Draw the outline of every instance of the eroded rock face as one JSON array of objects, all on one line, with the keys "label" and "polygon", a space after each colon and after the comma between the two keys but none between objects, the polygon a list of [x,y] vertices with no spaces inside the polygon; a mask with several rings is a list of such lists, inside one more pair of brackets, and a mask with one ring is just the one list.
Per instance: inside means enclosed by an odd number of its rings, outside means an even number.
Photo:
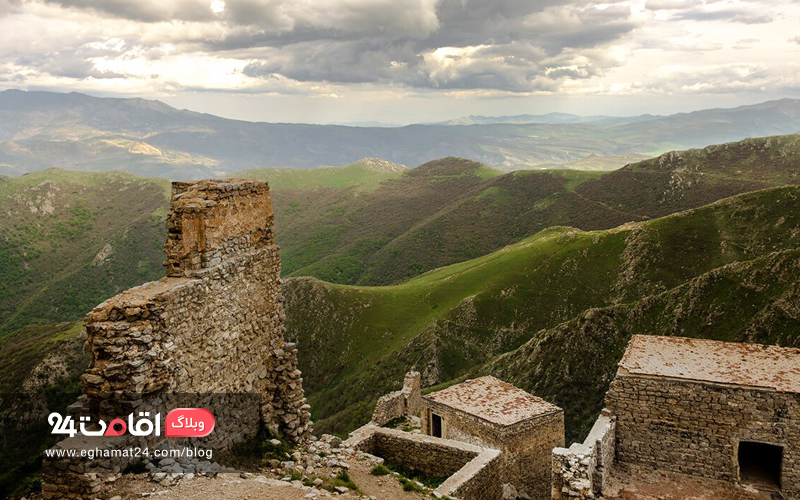
[{"label": "eroded rock face", "polygon": [[[310,406],[306,405],[295,345],[284,341],[284,311],[281,291],[279,247],[275,244],[272,207],[267,182],[244,180],[173,182],[172,209],[166,223],[169,232],[165,246],[167,277],[126,291],[94,308],[86,317],[87,341],[85,347],[92,352],[92,363],[81,379],[84,385],[83,412],[107,421],[147,407],[150,401],[160,401],[172,394],[219,395],[258,395],[215,408],[234,417],[217,421],[236,421],[237,429],[219,433],[216,445],[225,447],[255,434],[262,422],[272,431],[297,444],[311,435]],[[56,479],[63,494],[69,487],[69,480],[49,474],[45,466],[45,480]]]}]

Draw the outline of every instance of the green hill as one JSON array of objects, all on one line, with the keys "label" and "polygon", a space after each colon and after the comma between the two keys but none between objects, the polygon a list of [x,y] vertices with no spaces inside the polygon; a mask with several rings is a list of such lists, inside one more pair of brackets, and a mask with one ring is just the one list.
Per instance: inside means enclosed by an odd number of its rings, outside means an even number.
[{"label": "green hill", "polygon": [[[237,174],[271,181],[284,276],[313,276],[331,282],[366,285],[383,285],[401,282],[438,267],[477,258],[552,226],[570,226],[585,230],[607,229],[632,221],[639,221],[711,203],[720,198],[767,187],[800,182],[800,135],[757,139],[669,154],[606,173],[571,171],[523,171],[504,174],[467,159],[443,158],[409,170],[381,160],[366,159],[344,167],[328,167],[308,170],[256,169]],[[166,180],[142,179],[119,173],[77,173],[50,169],[18,178],[0,178],[0,210],[5,216],[0,223],[0,334],[33,323],[51,323],[77,319],[95,304],[121,290],[161,276],[163,219],[168,202]]]},{"label": "green hill", "polygon": [[80,173],[57,170],[48,170],[19,177],[0,180],[0,266],[0,334],[34,323],[54,323],[79,318],[99,302],[131,286],[158,278],[163,274],[161,268],[167,181],[143,179],[124,173]]},{"label": "green hill", "polygon": [[339,167],[321,167],[313,169],[265,168],[244,170],[231,175],[235,177],[250,178],[268,181],[272,192],[277,193],[288,191],[304,191],[326,189],[341,189],[352,188],[357,192],[371,192],[378,188],[383,181],[399,177],[408,167],[375,158],[365,158],[348,165]]},{"label": "green hill", "polygon": [[[318,429],[342,432],[365,420],[376,397],[391,389],[405,370],[413,366],[422,371],[425,384],[431,385],[454,379],[492,360],[494,356],[515,350],[562,324],[601,308],[633,306],[690,285],[703,276],[733,264],[753,262],[776,252],[793,251],[800,247],[800,187],[780,187],[737,196],[707,206],[647,222],[630,224],[609,230],[585,232],[569,228],[553,228],[481,258],[437,269],[399,285],[375,287],[334,285],[308,278],[286,280],[287,330],[298,341],[301,351],[300,361]],[[696,324],[689,320],[682,325],[683,333],[736,339],[737,330],[730,330],[722,317],[715,322]],[[730,287],[729,294],[703,306],[724,311],[731,305],[749,301],[746,290]],[[741,325],[757,321],[767,293],[749,307],[738,310]],[[543,394],[564,405],[564,397],[581,389],[562,384]],[[652,324],[668,323],[675,313],[676,301],[655,311]],[[797,344],[798,337],[765,337],[769,341]],[[569,414],[571,433],[586,422]],[[537,380],[531,372],[516,373],[516,381],[530,375],[529,386]],[[596,355],[616,359],[612,346]],[[787,267],[789,275],[773,281],[798,279],[792,267]],[[787,309],[788,321],[797,321],[797,310]],[[588,357],[583,363],[600,363]],[[775,318],[764,321],[774,327]]]},{"label": "green hill", "polygon": [[708,204],[719,199],[772,186],[800,183],[800,134],[747,140],[698,150],[670,153],[605,174],[575,171],[522,171],[504,174],[468,160],[447,158],[427,163],[384,182],[371,193],[326,190],[275,192],[279,241],[284,251],[284,274],[288,276],[314,276],[327,281],[349,284],[382,285],[400,282],[429,270],[484,255],[556,224],[587,230],[608,229],[630,221],[644,220]]},{"label": "green hill", "polygon": [[800,341],[800,250],[794,249],[769,253],[753,260],[733,263],[713,270],[672,289],[629,303],[588,310],[575,318],[554,327],[536,332],[530,340],[515,351],[500,356],[472,372],[493,374],[557,403],[565,409],[566,426],[570,437],[576,440],[584,437],[603,405],[603,398],[630,337],[635,334],[677,335],[729,341],[753,342],[798,347]]}]

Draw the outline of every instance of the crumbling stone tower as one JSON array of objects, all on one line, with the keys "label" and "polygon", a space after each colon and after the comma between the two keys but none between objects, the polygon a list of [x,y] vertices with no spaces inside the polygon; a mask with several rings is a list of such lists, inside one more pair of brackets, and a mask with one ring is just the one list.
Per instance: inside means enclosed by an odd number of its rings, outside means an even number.
[{"label": "crumbling stone tower", "polygon": [[231,179],[172,183],[171,212],[167,218],[166,277],[129,290],[101,304],[88,314],[85,321],[88,336],[87,347],[93,354],[93,361],[82,379],[91,413],[101,418],[126,415],[151,395],[162,393],[254,393],[262,395],[261,417],[272,432],[281,434],[290,441],[299,442],[310,435],[311,424],[297,363],[297,348],[284,340],[284,311],[281,290],[279,249],[275,242],[272,207],[267,182]]}]

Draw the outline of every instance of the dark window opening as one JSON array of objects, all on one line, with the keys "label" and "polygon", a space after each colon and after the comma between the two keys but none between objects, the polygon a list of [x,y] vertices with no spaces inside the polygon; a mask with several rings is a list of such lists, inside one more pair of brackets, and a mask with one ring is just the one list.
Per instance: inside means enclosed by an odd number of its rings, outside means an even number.
[{"label": "dark window opening", "polygon": [[764,443],[744,442],[739,442],[738,459],[741,482],[763,489],[776,490],[780,489],[783,447]]},{"label": "dark window opening", "polygon": [[439,415],[435,414],[431,414],[431,426],[432,436],[442,438],[442,419]]}]

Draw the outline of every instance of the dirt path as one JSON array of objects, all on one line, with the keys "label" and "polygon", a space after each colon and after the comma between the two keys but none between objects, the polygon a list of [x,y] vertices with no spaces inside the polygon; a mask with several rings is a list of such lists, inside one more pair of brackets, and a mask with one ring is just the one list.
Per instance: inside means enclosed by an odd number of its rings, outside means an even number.
[{"label": "dirt path", "polygon": [[681,474],[669,473],[643,468],[615,464],[611,477],[603,492],[604,498],[618,500],[768,500],[772,497],[770,493],[762,492],[750,488],[746,489],[715,480],[697,478]]},{"label": "dirt path", "polygon": [[[157,500],[305,500],[317,498],[374,498],[378,500],[418,500],[426,497],[417,493],[404,491],[397,478],[392,475],[374,476],[370,474],[371,465],[353,459],[350,463],[349,475],[360,491],[341,494],[303,485],[300,481],[288,482],[257,474],[222,473],[213,478],[207,477],[196,477],[181,480],[177,485],[168,488],[149,481],[146,475],[131,475],[121,478],[107,498],[118,496],[123,500],[150,498]],[[336,474],[339,470],[327,469],[320,469],[314,474],[322,476]]]}]

